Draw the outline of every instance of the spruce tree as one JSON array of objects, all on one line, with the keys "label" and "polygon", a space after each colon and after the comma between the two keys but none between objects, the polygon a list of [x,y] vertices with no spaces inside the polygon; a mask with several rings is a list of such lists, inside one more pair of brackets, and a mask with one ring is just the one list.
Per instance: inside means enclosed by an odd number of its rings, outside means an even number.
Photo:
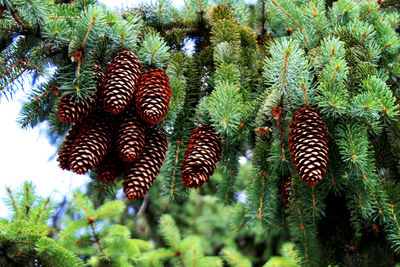
[{"label": "spruce tree", "polygon": [[[63,167],[81,173],[99,168],[108,154],[115,153],[117,137],[127,144],[128,137],[119,137],[123,115],[131,111],[146,128],[164,131],[168,137],[168,151],[164,151],[166,143],[155,138],[144,141],[155,150],[145,157],[153,159],[140,166],[140,177],[134,177],[138,187],[147,189],[152,183],[160,183],[162,195],[182,204],[190,191],[184,184],[183,170],[197,168],[208,175],[216,162],[222,177],[216,185],[211,177],[201,176],[200,180],[216,186],[216,194],[222,204],[232,206],[236,213],[231,222],[239,229],[262,227],[263,231],[293,241],[301,264],[306,266],[395,264],[400,258],[400,194],[398,189],[400,176],[400,121],[399,108],[400,46],[398,1],[377,1],[359,0],[317,1],[259,0],[256,5],[246,5],[240,0],[186,0],[184,10],[175,9],[169,0],[161,0],[118,13],[92,0],[60,1],[19,1],[1,0],[0,5],[0,90],[2,98],[11,96],[26,75],[46,77],[47,81],[25,89],[30,99],[24,106],[19,120],[22,127],[35,127],[39,122],[48,121],[52,132],[62,137],[72,127],[76,136],[66,136],[68,147],[61,150]],[[191,138],[192,132],[201,124],[211,126],[222,142],[222,157],[206,150],[207,138]],[[238,175],[241,156],[245,156],[253,163],[253,172],[245,192],[246,200],[239,203]],[[68,123],[58,117],[61,99],[80,112],[71,117],[82,117],[82,123]],[[195,146],[198,159],[184,160],[186,149]],[[120,160],[117,164],[123,179],[129,167]],[[95,106],[82,115],[79,108],[94,102]],[[188,52],[186,43],[193,42],[192,53]],[[147,113],[157,114],[156,119],[145,118]],[[162,179],[154,181],[160,171]],[[226,257],[236,252],[227,250]]]}]

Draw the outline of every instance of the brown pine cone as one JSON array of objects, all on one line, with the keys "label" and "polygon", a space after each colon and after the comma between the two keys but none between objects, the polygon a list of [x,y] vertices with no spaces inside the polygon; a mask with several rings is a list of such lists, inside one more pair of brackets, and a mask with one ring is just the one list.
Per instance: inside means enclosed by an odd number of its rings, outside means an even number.
[{"label": "brown pine cone", "polygon": [[94,109],[96,105],[96,94],[90,97],[86,97],[82,99],[77,99],[71,94],[67,94],[62,97],[58,105],[58,110],[57,112],[59,120],[64,123],[72,123],[81,121],[89,115]]},{"label": "brown pine cone", "polygon": [[156,68],[152,68],[144,72],[141,79],[138,87],[136,91],[136,109],[141,119],[146,122],[150,124],[156,123],[160,121],[164,118],[167,113],[169,105],[170,97],[172,92],[169,84],[168,77],[165,72],[161,70]]},{"label": "brown pine cone", "polygon": [[290,174],[286,175],[288,176],[283,177],[280,183],[280,185],[279,190],[282,202],[282,204],[284,208],[288,208],[290,199],[290,192],[291,188],[292,178]]},{"label": "brown pine cone", "polygon": [[291,128],[289,135],[289,148],[292,152],[292,162],[298,174],[307,185],[315,186],[320,181],[327,171],[328,159],[327,130],[321,115],[316,109],[306,106],[301,108],[293,115],[293,119],[289,127]]},{"label": "brown pine cone", "polygon": [[96,167],[109,151],[112,143],[112,127],[108,121],[105,114],[99,113],[94,113],[82,126],[82,128],[72,150],[70,166],[71,170],[78,174],[84,174]]},{"label": "brown pine cone", "polygon": [[126,50],[122,50],[110,63],[107,68],[104,80],[102,95],[105,109],[112,114],[120,114],[130,104],[134,96],[134,92],[141,75],[141,69],[142,67],[137,57],[133,52]]},{"label": "brown pine cone", "polygon": [[79,131],[81,127],[81,123],[75,123],[77,124],[73,124],[66,137],[64,141],[62,146],[59,151],[57,161],[59,162],[59,166],[64,170],[70,170],[70,161],[71,153],[73,149],[74,143],[78,136]]},{"label": "brown pine cone", "polygon": [[213,173],[216,167],[216,163],[220,161],[222,150],[222,144],[221,139],[212,127],[207,125],[201,125],[192,132],[183,160],[181,178],[187,187],[192,188],[197,188],[209,180],[209,178]]},{"label": "brown pine cone", "polygon": [[144,196],[150,188],[158,175],[166,154],[168,144],[167,143],[167,137],[165,133],[153,127],[149,127],[145,146],[141,155],[137,158],[135,162],[129,164],[124,178],[123,187],[128,199],[133,200]]},{"label": "brown pine cone", "polygon": [[119,177],[122,175],[123,167],[123,163],[119,158],[115,150],[111,149],[111,150],[103,159],[95,170],[97,177],[97,178],[100,182],[109,184],[109,183],[113,182]]},{"label": "brown pine cone", "polygon": [[124,114],[121,125],[120,125],[116,143],[119,156],[124,162],[133,162],[138,158],[142,151],[145,145],[146,135],[146,126],[139,120],[134,112],[130,110]]}]

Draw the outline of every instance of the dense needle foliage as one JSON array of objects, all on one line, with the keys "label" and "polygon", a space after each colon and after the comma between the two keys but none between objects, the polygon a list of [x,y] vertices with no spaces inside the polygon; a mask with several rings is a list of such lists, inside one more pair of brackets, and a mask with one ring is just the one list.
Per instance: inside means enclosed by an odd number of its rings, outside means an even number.
[{"label": "dense needle foliage", "polygon": [[[400,196],[399,183],[400,144],[399,85],[400,69],[399,0],[380,1],[357,0],[319,1],[260,0],[254,5],[246,5],[242,0],[187,0],[185,9],[178,10],[167,0],[161,0],[120,12],[112,11],[93,0],[59,1],[38,1],[0,0],[0,97],[8,97],[21,87],[19,83],[29,76],[46,78],[45,82],[36,84],[31,88],[24,88],[30,99],[24,106],[19,120],[22,127],[34,127],[40,122],[49,121],[49,134],[61,140],[71,125],[60,122],[57,116],[57,105],[63,95],[70,94],[78,101],[94,95],[97,87],[94,69],[98,66],[103,70],[122,48],[135,52],[145,70],[154,67],[166,70],[172,91],[168,115],[157,125],[167,132],[169,146],[160,176],[143,201],[126,202],[126,205],[138,208],[141,204],[166,198],[170,205],[186,206],[192,196],[181,180],[181,165],[191,132],[200,123],[211,125],[223,140],[223,151],[217,174],[197,192],[210,195],[232,212],[227,219],[234,230],[244,234],[256,230],[267,240],[274,239],[268,246],[273,251],[263,258],[264,248],[252,253],[242,250],[249,258],[239,255],[239,250],[216,247],[206,255],[223,255],[227,262],[247,266],[252,262],[259,265],[272,255],[276,255],[286,241],[293,241],[296,254],[291,259],[305,266],[348,265],[392,265],[400,260]],[[289,125],[295,112],[306,104],[318,110],[326,123],[329,151],[327,173],[316,186],[307,186],[296,173],[289,148]],[[175,265],[192,266],[185,257],[194,253],[190,248],[181,260],[179,246],[195,248],[186,244],[198,244],[196,237],[178,238],[178,228],[167,228],[175,223],[169,215],[160,218],[163,238],[172,230],[179,244],[166,238],[165,257],[174,256],[168,262]],[[87,214],[73,221],[66,229],[88,228],[81,235],[92,235],[91,239],[97,239],[90,227],[101,219],[98,215],[102,207],[86,209]],[[93,181],[89,186],[99,206],[108,197],[113,196],[120,183],[101,185],[92,173]],[[113,226],[107,231],[101,236],[113,244],[113,230],[122,233],[123,242],[133,243],[125,226]],[[239,160],[242,156],[252,162],[252,172],[243,179]],[[204,257],[198,247],[199,264],[221,264],[220,259]],[[113,262],[112,256],[107,257],[106,248],[98,245],[102,260]],[[132,256],[143,248],[136,244],[136,248],[117,258]],[[117,200],[104,205],[116,205],[115,212],[126,212]],[[74,197],[76,203],[91,201],[81,194]],[[92,265],[100,261],[90,252]],[[285,248],[284,257],[292,249]],[[162,214],[154,214],[150,221]],[[297,264],[288,259],[286,264]],[[282,187],[289,178],[290,183]]]}]

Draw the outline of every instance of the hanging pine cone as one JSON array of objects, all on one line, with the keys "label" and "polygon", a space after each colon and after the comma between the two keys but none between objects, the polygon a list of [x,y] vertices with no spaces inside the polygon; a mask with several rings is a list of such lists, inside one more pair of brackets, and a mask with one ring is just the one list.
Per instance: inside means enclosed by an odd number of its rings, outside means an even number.
[{"label": "hanging pine cone", "polygon": [[101,66],[96,64],[94,69],[95,75],[96,73],[95,79],[96,77],[96,86],[97,88],[101,88],[103,84],[103,81],[105,74]]},{"label": "hanging pine cone", "polygon": [[132,200],[143,197],[150,188],[158,175],[166,154],[167,146],[167,137],[165,133],[152,127],[149,127],[145,146],[142,153],[136,161],[130,164],[127,169],[123,184],[124,191],[128,199]]},{"label": "hanging pine cone", "polygon": [[222,143],[220,138],[211,126],[205,125],[201,125],[195,129],[190,137],[188,145],[183,160],[181,177],[186,186],[190,188],[197,188],[209,180],[209,178],[213,173],[216,167],[216,164],[220,159],[222,151]]},{"label": "hanging pine cone", "polygon": [[327,169],[328,154],[327,139],[327,130],[321,115],[317,110],[306,105],[305,107],[301,108],[294,114],[293,119],[289,127],[291,128],[289,135],[289,148],[292,152],[292,162],[298,174],[307,185],[315,186],[322,178],[325,174]]},{"label": "hanging pine cone", "polygon": [[289,200],[292,180],[292,178],[290,174],[286,175],[288,176],[283,177],[280,183],[280,185],[279,190],[282,202],[282,204],[284,208],[288,208],[289,204]]},{"label": "hanging pine cone", "polygon": [[130,103],[134,95],[135,88],[140,77],[142,67],[137,57],[133,52],[126,50],[122,50],[110,63],[107,68],[106,73],[104,78],[103,91],[102,93],[104,102],[104,106],[107,111],[113,114],[121,113]]},{"label": "hanging pine cone", "polygon": [[119,158],[115,150],[111,149],[111,150],[103,159],[95,170],[97,177],[97,178],[100,182],[110,184],[108,183],[114,182],[118,177],[122,176],[123,164]]},{"label": "hanging pine cone", "polygon": [[137,117],[134,112],[130,110],[124,114],[119,130],[116,143],[119,156],[124,162],[134,162],[141,153],[145,144],[146,134],[146,127]]},{"label": "hanging pine cone", "polygon": [[57,161],[59,162],[59,166],[64,170],[70,170],[70,163],[71,151],[72,153],[74,143],[77,138],[79,131],[81,127],[81,123],[75,123],[77,124],[73,124],[67,135],[63,144],[58,153],[58,156]]},{"label": "hanging pine cone", "polygon": [[96,102],[96,94],[91,97],[86,97],[83,99],[78,99],[74,98],[72,94],[67,94],[62,97],[58,105],[58,110],[57,112],[59,120],[64,123],[72,123],[81,121],[89,115],[91,111],[95,108]]},{"label": "hanging pine cone", "polygon": [[143,74],[138,87],[136,91],[136,108],[139,115],[142,120],[150,124],[152,124],[161,121],[165,116],[168,110],[171,93],[171,89],[169,84],[168,77],[165,72],[156,68],[146,70]]},{"label": "hanging pine cone", "polygon": [[79,134],[79,137],[76,141],[71,156],[70,166],[71,170],[78,174],[84,174],[98,165],[110,149],[112,142],[112,128],[109,122],[105,116],[105,114],[100,113],[96,113],[87,120],[82,127]]}]

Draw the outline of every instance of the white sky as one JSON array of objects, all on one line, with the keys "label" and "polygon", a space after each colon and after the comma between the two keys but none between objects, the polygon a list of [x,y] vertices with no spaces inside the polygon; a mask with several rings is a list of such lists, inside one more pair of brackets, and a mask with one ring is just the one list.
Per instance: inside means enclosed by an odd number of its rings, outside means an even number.
[{"label": "white sky", "polygon": [[[7,217],[10,213],[9,209],[5,206],[3,200],[7,198],[6,190],[6,186],[14,190],[22,185],[23,181],[32,181],[36,188],[36,192],[40,195],[44,197],[50,196],[52,200],[61,201],[64,195],[71,195],[72,191],[77,188],[83,189],[85,185],[89,180],[88,176],[77,175],[71,172],[61,170],[58,166],[56,159],[57,147],[50,144],[45,133],[40,134],[46,129],[45,123],[33,129],[21,129],[17,123],[17,119],[26,95],[22,90],[18,90],[13,96],[12,100],[7,100],[4,96],[0,96],[0,176],[0,217]],[[143,2],[142,0],[99,0],[111,8],[127,7],[136,5]],[[174,5],[179,8],[184,6],[184,0],[173,0]],[[257,0],[247,0],[246,3],[255,3]],[[25,87],[30,85],[26,82]]]}]

